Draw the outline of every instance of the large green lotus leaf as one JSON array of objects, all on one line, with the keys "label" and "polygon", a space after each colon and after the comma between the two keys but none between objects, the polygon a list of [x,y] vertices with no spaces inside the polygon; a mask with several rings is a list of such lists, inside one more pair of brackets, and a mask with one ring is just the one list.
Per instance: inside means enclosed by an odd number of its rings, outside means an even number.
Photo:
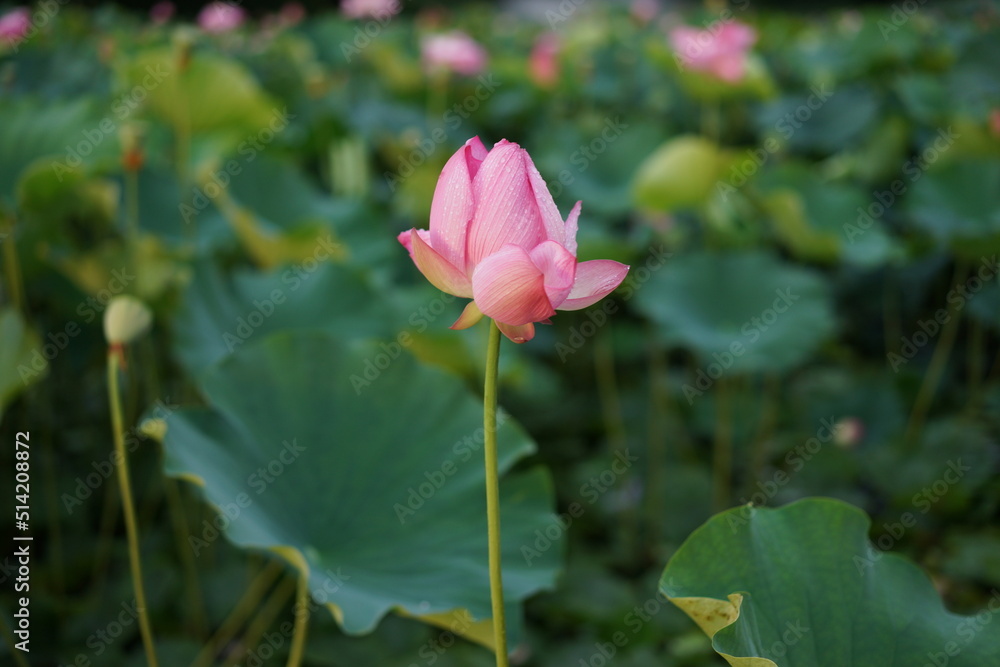
[{"label": "large green lotus leaf", "polygon": [[767,193],[763,203],[771,216],[778,239],[796,256],[809,261],[831,261],[841,260],[856,264],[875,265],[883,263],[892,249],[890,238],[885,232],[879,219],[871,217],[866,211],[870,201],[861,190],[843,183],[825,181],[813,170],[800,163],[790,163],[773,170],[760,179],[759,187]]},{"label": "large green lotus leaf", "polygon": [[391,337],[396,335],[389,308],[364,275],[353,269],[327,261],[321,263],[311,262],[289,265],[268,273],[243,270],[234,271],[228,279],[213,263],[196,264],[194,277],[184,294],[174,322],[175,350],[183,365],[195,375],[248,342],[259,340],[279,330],[321,329],[335,333],[342,339],[357,337]]},{"label": "large green lotus leaf", "polygon": [[12,203],[19,177],[28,166],[45,157],[55,177],[76,166],[96,166],[117,155],[118,143],[115,124],[107,118],[102,118],[99,111],[91,100],[85,99],[58,104],[48,104],[29,99],[5,99],[0,101],[0,155],[0,201],[5,199]]},{"label": "large green lotus leaf", "polygon": [[828,289],[822,278],[814,272],[784,263],[768,254],[752,252],[735,254],[695,253],[673,259],[655,273],[636,295],[637,307],[660,326],[662,336],[667,342],[687,347],[697,352],[705,364],[722,364],[727,372],[781,371],[803,362],[835,329]]},{"label": "large green lotus leaf", "polygon": [[[468,610],[478,622],[490,617],[480,403],[457,378],[419,364],[404,351],[393,361],[376,343],[343,343],[332,335],[316,331],[280,333],[239,351],[208,370],[200,383],[209,408],[177,410],[166,419],[165,466],[168,474],[198,481],[208,501],[231,517],[224,534],[239,547],[277,550],[309,573],[309,587],[349,634],[369,632],[392,609],[437,623],[444,622],[438,615],[457,609]],[[534,532],[556,523],[552,483],[543,468],[533,468],[501,479],[505,598],[512,607],[536,591],[552,587],[559,566],[562,542],[527,561],[521,549],[538,539]],[[504,420],[499,429],[500,469],[506,473],[515,462],[534,451],[533,443],[515,422]],[[354,379],[373,361],[379,368],[376,386],[357,391]]]},{"label": "large green lotus leaf", "polygon": [[[17,201],[21,216],[27,224],[40,227],[48,240],[71,239],[87,234],[97,237],[108,232],[118,212],[118,205],[121,193],[116,183],[110,180],[87,175],[82,167],[53,169],[51,160],[43,158],[30,165],[22,171],[17,187]],[[86,231],[73,234],[73,226],[83,226]],[[79,238],[75,238],[77,245],[82,245]]]},{"label": "large green lotus leaf", "polygon": [[796,94],[787,95],[761,109],[757,116],[758,128],[761,133],[776,135],[787,140],[790,149],[805,152],[816,151],[835,153],[852,146],[868,135],[877,120],[880,102],[878,94],[870,87],[857,86],[836,88],[828,84],[822,84]]},{"label": "large green lotus leaf", "polygon": [[584,201],[584,215],[591,218],[596,214],[614,216],[627,213],[632,204],[632,179],[637,167],[666,137],[663,128],[651,123],[638,123],[622,117],[598,116],[599,120],[590,119],[586,127],[576,127],[568,122],[555,126],[539,126],[538,136],[532,141],[534,160],[547,179],[550,190],[562,209],[568,210],[578,199]]},{"label": "large green lotus leaf", "polygon": [[[188,124],[192,133],[220,131],[236,135],[263,131],[284,110],[269,98],[245,66],[235,60],[214,54],[200,53],[191,56],[185,68],[179,66],[177,51],[171,48],[155,48],[136,55],[121,71],[122,82],[129,92],[124,96],[127,103],[141,104],[160,120],[172,126]],[[257,151],[250,142],[245,151]]]},{"label": "large green lotus leaf", "polygon": [[37,364],[40,369],[33,365],[33,357],[40,356],[40,341],[38,335],[26,326],[20,314],[14,308],[5,308],[0,311],[0,420],[7,405],[29,384],[40,378],[47,372],[48,362],[43,359],[44,364]]},{"label": "large green lotus leaf", "polygon": [[739,507],[717,515],[691,535],[669,562],[660,581],[660,590],[691,617],[713,640],[713,647],[734,667],[907,667],[929,664],[972,667],[1000,664],[1000,636],[972,617],[961,617],[945,610],[928,576],[904,558],[877,550],[867,538],[870,521],[862,511],[837,500],[811,497],[778,509]]},{"label": "large green lotus leaf", "polygon": [[980,258],[984,253],[1000,251],[1000,199],[996,196],[1000,175],[1000,159],[971,159],[950,162],[928,170],[911,188],[905,196],[905,207],[910,218],[921,228],[937,240],[951,243],[956,250],[972,258]]}]

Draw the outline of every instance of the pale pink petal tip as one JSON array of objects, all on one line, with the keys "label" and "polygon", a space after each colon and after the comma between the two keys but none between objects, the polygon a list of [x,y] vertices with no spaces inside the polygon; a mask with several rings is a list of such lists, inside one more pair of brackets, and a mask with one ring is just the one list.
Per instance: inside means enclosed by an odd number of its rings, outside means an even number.
[{"label": "pale pink petal tip", "polygon": [[594,304],[609,294],[620,285],[626,276],[630,267],[612,260],[593,260],[579,263],[576,268],[576,278],[573,287],[565,301],[559,305],[558,310],[578,310]]}]

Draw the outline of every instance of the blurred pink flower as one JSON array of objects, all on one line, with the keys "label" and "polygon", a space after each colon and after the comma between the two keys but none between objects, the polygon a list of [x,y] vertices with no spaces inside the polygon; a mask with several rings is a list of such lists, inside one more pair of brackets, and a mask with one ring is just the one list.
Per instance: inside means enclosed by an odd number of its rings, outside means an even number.
[{"label": "blurred pink flower", "polygon": [[18,7],[0,17],[0,40],[7,42],[12,45],[17,43],[23,40],[31,26],[31,16],[28,8],[22,7]]},{"label": "blurred pink flower", "polygon": [[558,37],[553,33],[547,33],[540,36],[536,41],[529,58],[529,73],[533,81],[541,87],[550,87],[557,81],[559,74],[559,66],[558,55],[560,48]]},{"label": "blurred pink flower", "polygon": [[228,32],[239,27],[245,21],[245,13],[243,9],[237,6],[223,2],[213,2],[205,6],[198,14],[197,21],[200,27],[207,32],[214,33]]},{"label": "blurred pink flower", "polygon": [[707,72],[726,82],[739,82],[745,75],[748,49],[756,42],[757,34],[752,27],[733,21],[723,23],[721,27],[713,26],[706,30],[700,30],[685,26],[676,28],[670,32],[670,40],[681,65],[699,71]]},{"label": "blurred pink flower", "polygon": [[175,7],[173,3],[168,1],[164,1],[155,3],[150,10],[149,15],[151,22],[155,25],[162,25],[168,22],[173,16],[175,12]]},{"label": "blurred pink flower", "polygon": [[400,12],[402,7],[399,0],[342,0],[341,5],[341,11],[346,16],[353,19],[366,18],[385,19],[394,15]]},{"label": "blurred pink flower", "polygon": [[643,24],[649,23],[656,17],[660,9],[658,0],[633,0],[630,6],[631,15],[638,21]]},{"label": "blurred pink flower", "polygon": [[547,323],[557,310],[578,310],[594,304],[615,289],[625,277],[630,267],[612,260],[577,261],[577,223],[582,204],[578,201],[564,222],[546,185],[527,152],[516,144],[501,140],[489,152],[476,136],[456,152],[441,171],[431,205],[429,230],[412,229],[397,236],[421,272],[436,288],[456,296],[472,299],[452,328],[463,329],[475,324],[484,315],[493,318],[502,332],[517,344],[534,338],[536,322]]},{"label": "blurred pink flower", "polygon": [[282,6],[279,12],[279,16],[283,25],[290,26],[296,25],[306,18],[306,9],[300,2],[288,2]]},{"label": "blurred pink flower", "polygon": [[425,65],[431,70],[450,70],[465,75],[476,75],[484,69],[488,60],[488,56],[484,48],[467,34],[460,31],[454,31],[449,33],[427,36],[422,43],[422,55]]}]

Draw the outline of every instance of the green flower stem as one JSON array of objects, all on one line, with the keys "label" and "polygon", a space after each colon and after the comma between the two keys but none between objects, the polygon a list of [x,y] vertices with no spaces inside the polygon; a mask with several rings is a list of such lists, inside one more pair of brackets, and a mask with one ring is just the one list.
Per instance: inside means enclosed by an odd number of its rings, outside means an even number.
[{"label": "green flower stem", "polygon": [[264,599],[267,593],[283,572],[283,565],[281,560],[273,557],[260,572],[256,574],[244,594],[220,626],[207,644],[205,644],[192,664],[192,667],[210,667],[214,660],[215,655],[224,647],[230,643]]},{"label": "green flower stem", "polygon": [[204,639],[208,631],[208,624],[198,579],[197,568],[192,550],[188,546],[186,537],[191,533],[177,479],[168,476],[164,480],[168,508],[176,542],[179,558],[183,568],[186,592],[191,615],[191,622],[199,639]]},{"label": "green flower stem", "polygon": [[149,667],[158,667],[143,584],[137,525],[128,469],[128,461],[124,441],[124,426],[118,379],[120,350],[111,349],[108,356],[108,387],[114,444],[117,455],[120,460],[117,471],[124,514],[129,551],[130,567],[136,596],[137,610],[141,634]]},{"label": "green flower stem", "polygon": [[[957,302],[948,307],[949,318],[943,326],[941,334],[922,382],[911,413],[904,436],[904,444],[911,452],[919,447],[919,436],[928,412],[933,402],[934,396],[945,370],[959,330],[962,302]],[[958,260],[951,284],[956,286],[964,283],[968,274],[968,263],[964,260]]]},{"label": "green flower stem", "polygon": [[[295,580],[289,578],[284,578],[270,594],[246,629],[242,636],[242,643],[246,646],[256,650],[265,632],[272,627],[278,617],[285,608],[289,599],[294,593],[296,586]],[[231,651],[222,667],[234,667],[241,663],[243,655],[241,651]]]},{"label": "green flower stem", "polygon": [[497,667],[508,667],[508,658],[504,609],[501,563],[500,518],[496,415],[497,407],[497,384],[500,338],[500,332],[495,321],[490,320],[490,330],[487,354],[484,395],[484,448],[485,454],[489,558],[489,566],[494,636]]},{"label": "green flower stem", "polygon": [[[627,452],[627,434],[622,413],[620,394],[617,384],[612,337],[608,329],[603,329],[595,341],[594,356],[595,374],[605,433],[609,441],[611,457]],[[637,531],[637,518],[634,506],[630,505],[622,513],[621,519],[618,523],[616,545],[624,554],[634,554]]]},{"label": "green flower stem", "polygon": [[309,617],[309,600],[308,571],[300,572],[296,596],[294,629],[291,648],[286,667],[299,667],[303,657],[307,633]]}]

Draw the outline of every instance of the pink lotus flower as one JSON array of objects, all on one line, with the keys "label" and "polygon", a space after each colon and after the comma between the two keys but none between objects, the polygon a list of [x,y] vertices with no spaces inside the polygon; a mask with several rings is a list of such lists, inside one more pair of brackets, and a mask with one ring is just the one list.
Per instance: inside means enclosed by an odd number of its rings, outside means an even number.
[{"label": "pink lotus flower", "polygon": [[245,12],[240,7],[223,2],[214,2],[202,8],[198,15],[197,20],[200,27],[207,32],[214,33],[221,33],[230,31],[239,27],[245,21]]},{"label": "pink lotus flower", "polygon": [[286,26],[293,26],[302,22],[306,16],[306,9],[300,2],[287,2],[281,8],[278,14],[282,24]]},{"label": "pink lotus flower", "polygon": [[422,44],[422,57],[429,70],[451,70],[461,74],[470,76],[478,74],[485,68],[488,58],[487,54],[484,48],[467,34],[460,31],[454,31],[450,33],[434,35],[425,38]]},{"label": "pink lotus flower", "polygon": [[365,18],[386,19],[400,12],[402,7],[399,0],[343,0],[341,3],[341,11],[346,17],[354,19]]},{"label": "pink lotus flower", "polygon": [[413,229],[400,234],[397,239],[408,250],[416,266],[435,287],[456,296],[472,299],[452,328],[463,329],[475,324],[484,315],[493,318],[502,332],[517,344],[534,338],[534,322],[548,323],[557,310],[579,310],[595,303],[619,286],[630,267],[612,260],[595,260],[578,263],[576,237],[581,201],[576,204],[564,222],[545,183],[527,152],[516,144],[501,140],[489,152],[476,136],[452,156],[439,176],[430,211],[430,231]]},{"label": "pink lotus flower", "polygon": [[168,22],[173,16],[175,12],[175,7],[173,3],[168,1],[162,1],[156,3],[150,10],[150,20],[155,25],[162,25]]},{"label": "pink lotus flower", "polygon": [[630,6],[630,13],[638,22],[644,25],[653,20],[657,15],[660,9],[658,0],[633,0]]},{"label": "pink lotus flower", "polygon": [[529,72],[532,79],[536,84],[542,87],[550,87],[558,80],[559,72],[559,65],[558,56],[560,48],[558,37],[553,33],[548,33],[540,36],[536,41],[529,58]]},{"label": "pink lotus flower", "polygon": [[726,82],[739,82],[745,75],[746,69],[747,51],[757,40],[757,33],[751,26],[732,21],[708,30],[700,30],[686,26],[675,28],[670,34],[671,43],[682,65],[694,70],[707,72]]},{"label": "pink lotus flower", "polygon": [[0,17],[0,40],[5,41],[13,45],[23,40],[31,26],[31,18],[29,10],[23,7],[19,7]]}]

